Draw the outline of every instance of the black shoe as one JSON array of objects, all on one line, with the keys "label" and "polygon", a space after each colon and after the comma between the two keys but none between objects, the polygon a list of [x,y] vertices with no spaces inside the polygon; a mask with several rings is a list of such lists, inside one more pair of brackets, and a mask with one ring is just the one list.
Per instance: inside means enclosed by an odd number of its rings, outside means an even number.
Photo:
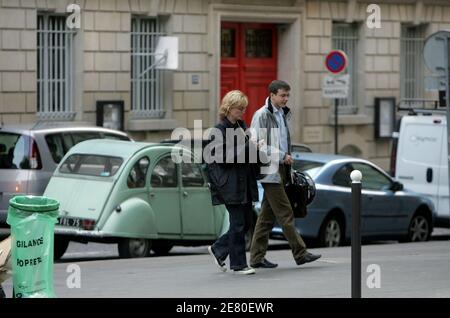
[{"label": "black shoe", "polygon": [[249,265],[253,268],[274,268],[278,266],[278,264],[274,263],[272,263],[266,259],[264,258],[262,261],[254,264]]},{"label": "black shoe", "polygon": [[295,259],[297,265],[301,265],[307,263],[312,262],[320,258],[322,256],[319,254],[314,254],[307,252],[305,255],[297,259]]}]

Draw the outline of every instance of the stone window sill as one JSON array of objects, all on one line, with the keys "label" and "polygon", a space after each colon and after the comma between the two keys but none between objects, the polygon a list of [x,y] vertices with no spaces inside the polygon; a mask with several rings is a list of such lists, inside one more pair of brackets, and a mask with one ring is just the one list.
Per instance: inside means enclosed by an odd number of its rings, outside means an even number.
[{"label": "stone window sill", "polygon": [[178,127],[178,122],[174,119],[132,119],[128,121],[128,131],[155,131],[172,130]]},{"label": "stone window sill", "polygon": [[[360,114],[350,115],[344,114],[346,115],[338,115],[338,125],[362,125],[373,124],[373,118],[369,116],[364,114]],[[329,118],[329,124],[334,126],[334,122],[335,118],[333,113]]]}]

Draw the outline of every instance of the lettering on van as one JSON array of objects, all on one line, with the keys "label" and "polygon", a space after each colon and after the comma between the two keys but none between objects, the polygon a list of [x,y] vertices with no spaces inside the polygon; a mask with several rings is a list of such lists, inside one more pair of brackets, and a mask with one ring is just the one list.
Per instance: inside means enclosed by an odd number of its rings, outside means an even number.
[{"label": "lettering on van", "polygon": [[17,248],[26,248],[30,247],[41,246],[42,245],[44,241],[42,236],[36,239],[32,239],[27,241],[22,241],[18,240],[16,243]]},{"label": "lettering on van", "polygon": [[437,138],[433,137],[428,137],[416,136],[414,135],[410,137],[411,142],[417,145],[420,142],[424,143],[427,142],[433,142],[431,143],[437,142]]}]

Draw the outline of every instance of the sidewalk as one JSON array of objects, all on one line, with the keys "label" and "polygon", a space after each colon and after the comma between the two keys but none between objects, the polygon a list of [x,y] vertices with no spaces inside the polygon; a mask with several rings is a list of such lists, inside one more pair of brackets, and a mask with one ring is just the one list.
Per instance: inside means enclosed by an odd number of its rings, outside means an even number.
[{"label": "sidewalk", "polygon": [[[63,298],[68,297],[107,297],[196,298],[238,298],[242,297],[261,298],[284,297],[288,298],[307,297],[341,297],[346,298],[351,296],[351,247],[316,249],[310,251],[323,254],[322,258],[316,262],[300,266],[295,265],[289,250],[270,250],[267,258],[280,264],[277,269],[258,269],[256,275],[244,276],[218,272],[205,246],[205,253],[190,255],[159,257],[151,257],[143,259],[114,259],[76,263],[81,271],[81,288],[68,289],[66,282],[72,272],[67,272],[68,267],[72,262],[55,264],[55,288],[57,297]],[[446,241],[433,241],[424,243],[364,245],[362,249],[362,297],[450,297],[450,243]],[[380,267],[380,288],[367,288],[366,279],[375,272],[366,273],[366,269],[371,263]],[[6,294],[11,296],[11,279],[4,286]],[[369,282],[374,283],[372,275]]]}]

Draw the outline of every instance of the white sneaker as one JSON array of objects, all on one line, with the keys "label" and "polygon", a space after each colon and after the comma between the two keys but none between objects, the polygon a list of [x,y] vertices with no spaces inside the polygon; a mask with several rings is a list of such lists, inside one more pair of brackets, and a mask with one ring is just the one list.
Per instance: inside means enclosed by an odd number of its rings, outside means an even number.
[{"label": "white sneaker", "polygon": [[227,270],[226,265],[226,264],[218,259],[215,255],[212,250],[212,246],[208,246],[208,251],[211,256],[213,256],[215,263],[219,269],[220,271],[225,272]]},{"label": "white sneaker", "polygon": [[248,267],[245,268],[237,270],[233,270],[233,272],[234,274],[247,275],[255,274],[255,269]]}]

